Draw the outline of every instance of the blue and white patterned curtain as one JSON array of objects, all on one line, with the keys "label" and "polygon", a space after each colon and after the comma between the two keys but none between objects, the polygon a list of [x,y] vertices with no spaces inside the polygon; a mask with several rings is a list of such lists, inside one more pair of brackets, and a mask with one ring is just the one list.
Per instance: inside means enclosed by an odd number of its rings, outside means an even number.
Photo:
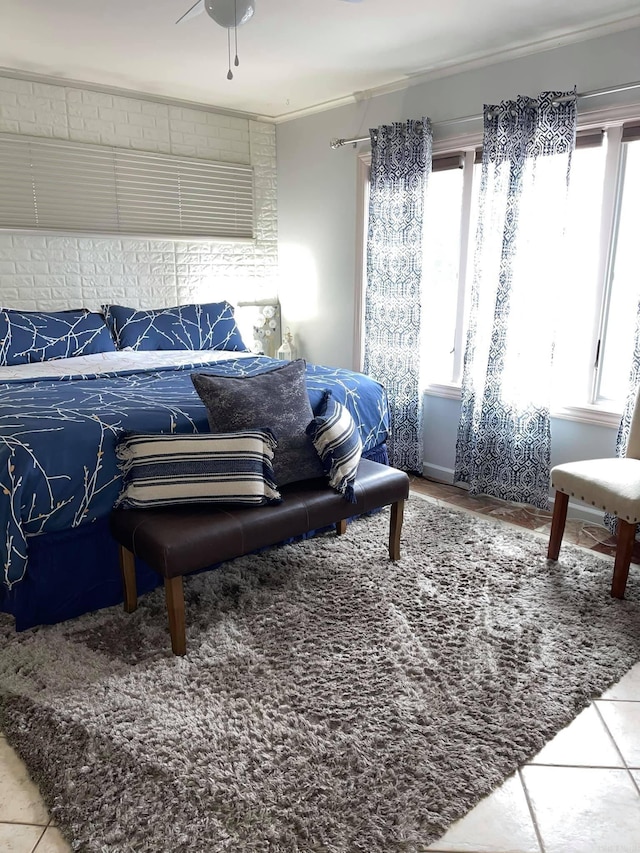
[{"label": "blue and white patterned curtain", "polygon": [[379,127],[370,131],[372,152],[367,250],[367,277],[365,295],[364,371],[386,387],[391,415],[389,454],[391,464],[405,470],[422,472],[421,400],[420,377],[422,262],[422,242],[425,192],[431,167],[432,131],[428,118]]},{"label": "blue and white patterned curtain", "polygon": [[457,437],[455,480],[469,484],[471,494],[485,493],[507,500],[526,502],[542,508],[548,506],[550,448],[549,390],[553,346],[554,292],[562,285],[564,259],[561,251],[571,154],[575,145],[576,117],[575,96],[565,103],[554,104],[555,99],[575,93],[544,92],[536,100],[522,96],[496,106],[485,106],[482,169],[470,315],[464,363],[461,417]]}]

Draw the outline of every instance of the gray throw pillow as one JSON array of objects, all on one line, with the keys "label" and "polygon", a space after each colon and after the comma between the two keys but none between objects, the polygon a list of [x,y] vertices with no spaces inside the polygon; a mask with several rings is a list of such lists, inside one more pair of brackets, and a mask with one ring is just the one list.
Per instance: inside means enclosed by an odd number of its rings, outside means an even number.
[{"label": "gray throw pillow", "polygon": [[311,440],[305,431],[313,417],[306,386],[305,360],[299,359],[265,373],[243,377],[220,376],[207,373],[192,373],[191,377],[196,390],[206,407],[211,431],[217,433],[258,428],[270,428],[274,433],[278,443],[273,462],[275,480],[278,486],[305,479],[324,476],[323,466]]}]

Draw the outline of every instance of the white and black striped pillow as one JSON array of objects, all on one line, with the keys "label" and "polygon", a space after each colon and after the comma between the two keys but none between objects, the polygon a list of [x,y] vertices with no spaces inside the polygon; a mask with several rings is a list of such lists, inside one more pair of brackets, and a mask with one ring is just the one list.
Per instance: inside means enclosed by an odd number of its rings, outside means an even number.
[{"label": "white and black striped pillow", "polygon": [[332,398],[331,391],[325,391],[317,415],[307,427],[306,432],[310,436],[326,472],[329,476],[329,485],[342,494],[348,502],[355,503],[354,484],[363,446],[359,431],[349,411],[341,404]]},{"label": "white and black striped pillow", "polygon": [[256,429],[220,434],[150,434],[126,433],[117,445],[116,453],[123,476],[123,488],[116,503],[117,506],[145,508],[176,504],[205,503],[243,504],[253,506],[280,502],[281,498],[273,478],[272,460],[277,443],[270,429]]}]

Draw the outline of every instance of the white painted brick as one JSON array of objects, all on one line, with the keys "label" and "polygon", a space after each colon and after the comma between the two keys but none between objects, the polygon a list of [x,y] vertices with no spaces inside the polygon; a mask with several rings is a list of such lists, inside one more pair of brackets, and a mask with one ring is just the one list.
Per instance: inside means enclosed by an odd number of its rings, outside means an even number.
[{"label": "white painted brick", "polygon": [[33,85],[31,82],[5,77],[0,77],[0,89],[7,92],[19,94],[32,93],[33,91]]},{"label": "white painted brick", "polygon": [[25,121],[36,122],[36,117],[35,110],[18,104],[15,106],[9,106],[3,107],[3,118],[15,120],[20,122]]},{"label": "white painted brick", "polygon": [[28,274],[32,275],[34,274],[49,273],[49,267],[48,262],[30,260],[26,262],[22,261],[16,262],[16,273],[21,274]]},{"label": "white painted brick", "polygon": [[11,274],[15,274],[16,272],[15,263],[11,261],[0,261],[0,275]]},{"label": "white painted brick", "polygon": [[155,116],[159,118],[165,118],[168,122],[170,107],[167,105],[155,102],[141,101],[141,112],[145,114]]},{"label": "white painted brick", "polygon": [[4,107],[9,106],[16,106],[18,102],[18,97],[15,93],[3,92],[0,86],[0,109],[4,109]]},{"label": "white painted brick", "polygon": [[34,284],[33,276],[19,275],[9,277],[8,280],[13,287],[17,288],[21,296],[29,296],[33,288]]},{"label": "white painted brick", "polygon": [[11,133],[19,133],[19,125],[17,121],[5,121],[2,116],[0,111],[0,132]]},{"label": "white painted brick", "polygon": [[179,132],[183,133],[196,134],[196,125],[194,122],[190,122],[181,120],[171,121],[171,132]]},{"label": "white painted brick", "polygon": [[69,134],[70,141],[81,142],[92,144],[102,144],[102,137],[99,132],[84,130],[72,130],[70,127]]},{"label": "white painted brick", "polygon": [[137,113],[131,113],[127,115],[127,120],[130,125],[146,128],[156,128],[157,120],[154,116],[141,112]]},{"label": "white painted brick", "polygon": [[135,126],[128,124],[116,124],[115,129],[115,135],[128,140],[130,144],[137,140],[143,139],[143,129],[137,126]]},{"label": "white painted brick", "polygon": [[138,113],[142,112],[142,101],[138,99],[119,96],[113,96],[113,107],[117,110],[122,110],[128,113]]},{"label": "white painted brick", "polygon": [[56,85],[34,82],[32,85],[33,95],[38,98],[43,99],[49,102],[62,101],[66,101],[66,94],[68,90],[65,87]]},{"label": "white painted brick", "polygon": [[98,117],[104,121],[115,124],[118,123],[127,124],[128,114],[126,110],[101,107],[98,107]]},{"label": "white painted brick", "polygon": [[98,107],[94,105],[90,105],[79,102],[72,102],[67,104],[67,113],[69,117],[78,117],[86,119],[98,119]]},{"label": "white painted brick", "polygon": [[82,101],[85,103],[106,108],[113,107],[113,96],[109,94],[86,90],[82,90]]},{"label": "white painted brick", "polygon": [[46,248],[47,243],[47,239],[45,236],[37,235],[14,235],[12,239],[12,244],[14,248],[20,248],[39,249]]}]

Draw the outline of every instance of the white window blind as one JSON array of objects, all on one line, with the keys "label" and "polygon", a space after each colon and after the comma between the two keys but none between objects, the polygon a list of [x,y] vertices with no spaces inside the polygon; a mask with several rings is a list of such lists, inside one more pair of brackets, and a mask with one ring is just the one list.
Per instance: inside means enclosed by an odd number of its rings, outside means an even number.
[{"label": "white window blind", "polygon": [[0,228],[57,231],[68,233],[116,234],[225,238],[252,238],[254,222],[253,169],[247,165],[221,163],[199,159],[11,134],[0,134]]}]

